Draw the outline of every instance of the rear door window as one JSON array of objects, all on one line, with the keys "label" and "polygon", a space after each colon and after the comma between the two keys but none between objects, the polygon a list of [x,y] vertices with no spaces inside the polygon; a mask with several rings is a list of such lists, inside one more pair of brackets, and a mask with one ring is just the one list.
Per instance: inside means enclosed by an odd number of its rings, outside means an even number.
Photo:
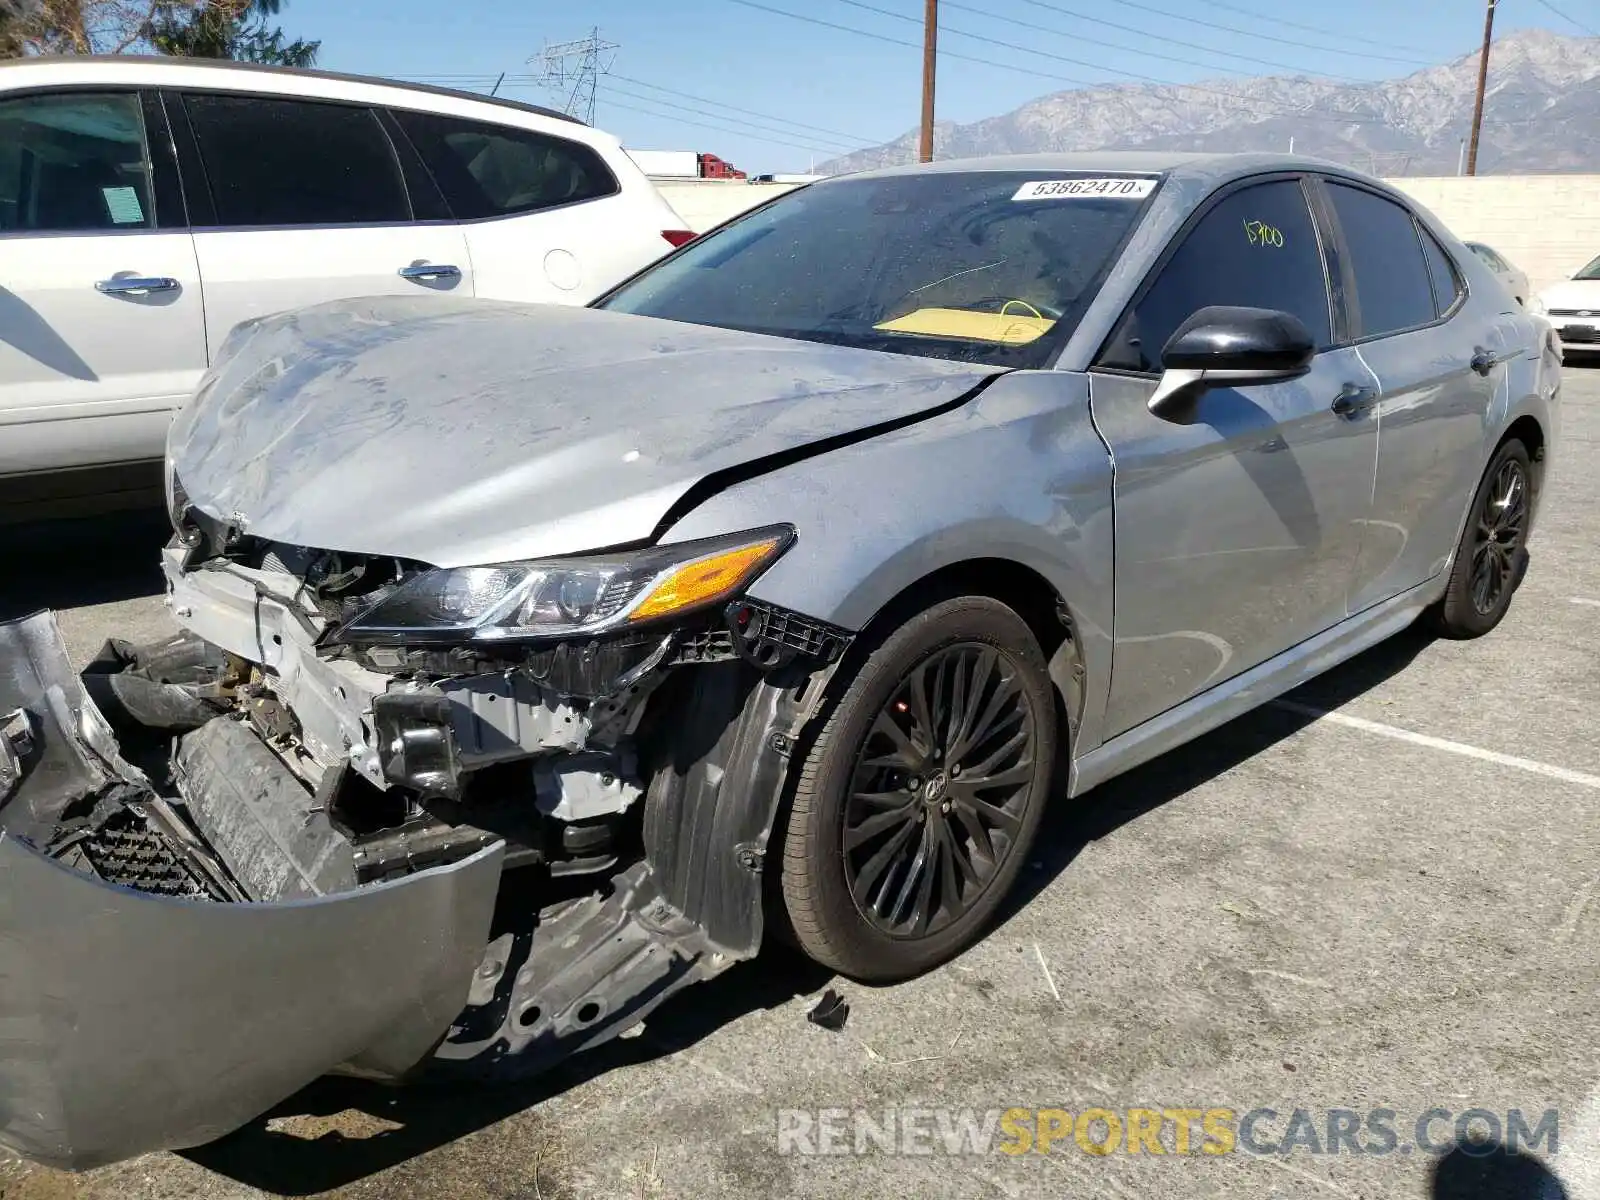
[{"label": "rear door window", "polygon": [[1450,256],[1426,228],[1421,228],[1424,250],[1432,285],[1436,311],[1439,316],[1445,315],[1453,308],[1464,290],[1464,285]]},{"label": "rear door window", "polygon": [[1174,331],[1198,309],[1214,305],[1245,306],[1289,312],[1305,323],[1320,349],[1332,344],[1330,304],[1324,258],[1303,188],[1298,180],[1280,180],[1245,187],[1224,197],[1190,230],[1143,297],[1132,306],[1101,359],[1100,365],[1149,372],[1160,371],[1162,350]]},{"label": "rear door window", "polygon": [[619,184],[596,150],[579,143],[533,131],[436,114],[395,109],[390,111],[421,156],[457,219],[468,220],[506,216],[587,201],[617,193]]},{"label": "rear door window", "polygon": [[1429,324],[1437,318],[1429,267],[1412,213],[1399,204],[1363,189],[1329,181],[1328,189],[1349,252],[1356,285],[1354,311],[1356,338],[1381,336]]},{"label": "rear door window", "polygon": [[190,93],[182,99],[200,151],[219,226],[322,226],[408,222],[412,213],[393,149],[375,114],[366,107],[254,96]]},{"label": "rear door window", "polygon": [[128,230],[155,227],[151,177],[139,97],[130,92],[97,94],[56,93],[0,100],[0,232],[63,232]]}]

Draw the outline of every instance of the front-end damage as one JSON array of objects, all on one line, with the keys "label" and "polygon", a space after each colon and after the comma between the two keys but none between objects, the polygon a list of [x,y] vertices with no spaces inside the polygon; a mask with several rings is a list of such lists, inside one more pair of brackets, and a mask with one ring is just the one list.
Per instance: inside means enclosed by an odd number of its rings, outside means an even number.
[{"label": "front-end damage", "polygon": [[73,1168],[205,1141],[240,1125],[321,1073],[338,1069],[391,1080],[422,1070],[481,1076],[523,1076],[623,1032],[673,993],[756,953],[762,938],[762,868],[791,750],[814,711],[848,635],[824,623],[735,596],[672,617],[581,636],[508,640],[348,637],[341,632],[428,573],[421,564],[275,544],[211,523],[183,528],[162,559],[180,637],[154,647],[113,646],[75,678],[48,614],[0,627],[0,1004],[0,1142],[29,1158]]}]

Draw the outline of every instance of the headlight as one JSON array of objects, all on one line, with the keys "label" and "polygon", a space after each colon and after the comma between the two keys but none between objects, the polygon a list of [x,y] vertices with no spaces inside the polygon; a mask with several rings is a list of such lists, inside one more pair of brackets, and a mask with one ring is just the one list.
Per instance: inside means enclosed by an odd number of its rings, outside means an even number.
[{"label": "headlight", "polygon": [[1533,296],[1527,302],[1526,307],[1528,312],[1537,315],[1545,315],[1547,311],[1546,303],[1538,296]]},{"label": "headlight", "polygon": [[415,577],[336,631],[332,640],[349,644],[499,642],[594,634],[677,617],[738,594],[794,542],[793,528],[778,526],[728,536],[611,555],[432,570]]}]

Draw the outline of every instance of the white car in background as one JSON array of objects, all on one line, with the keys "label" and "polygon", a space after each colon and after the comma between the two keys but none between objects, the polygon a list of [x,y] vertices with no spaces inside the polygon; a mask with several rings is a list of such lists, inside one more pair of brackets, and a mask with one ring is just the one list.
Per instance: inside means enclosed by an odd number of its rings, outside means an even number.
[{"label": "white car in background", "polygon": [[96,508],[160,485],[159,464],[172,412],[186,400],[233,326],[254,317],[331,300],[381,294],[446,295],[583,305],[693,235],[612,136],[551,111],[480,95],[325,73],[157,58],[33,58],[0,65],[0,510],[14,518],[92,496]]},{"label": "white car in background", "polygon": [[1495,250],[1487,245],[1479,242],[1466,242],[1467,247],[1496,274],[1511,292],[1518,304],[1525,305],[1530,294],[1529,280],[1527,274],[1512,264]]},{"label": "white car in background", "polygon": [[1530,306],[1534,312],[1545,315],[1554,327],[1563,347],[1565,357],[1570,360],[1574,355],[1600,352],[1600,258],[1596,258],[1568,279],[1541,291]]}]

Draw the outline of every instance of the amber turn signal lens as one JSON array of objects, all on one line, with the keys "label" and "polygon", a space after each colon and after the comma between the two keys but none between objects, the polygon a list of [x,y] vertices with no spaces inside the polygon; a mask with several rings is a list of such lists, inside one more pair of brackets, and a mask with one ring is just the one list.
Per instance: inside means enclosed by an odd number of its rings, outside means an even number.
[{"label": "amber turn signal lens", "polygon": [[718,600],[732,593],[770,560],[782,543],[782,539],[774,537],[756,543],[727,550],[677,566],[657,582],[630,615],[630,620],[637,621],[658,617]]}]

